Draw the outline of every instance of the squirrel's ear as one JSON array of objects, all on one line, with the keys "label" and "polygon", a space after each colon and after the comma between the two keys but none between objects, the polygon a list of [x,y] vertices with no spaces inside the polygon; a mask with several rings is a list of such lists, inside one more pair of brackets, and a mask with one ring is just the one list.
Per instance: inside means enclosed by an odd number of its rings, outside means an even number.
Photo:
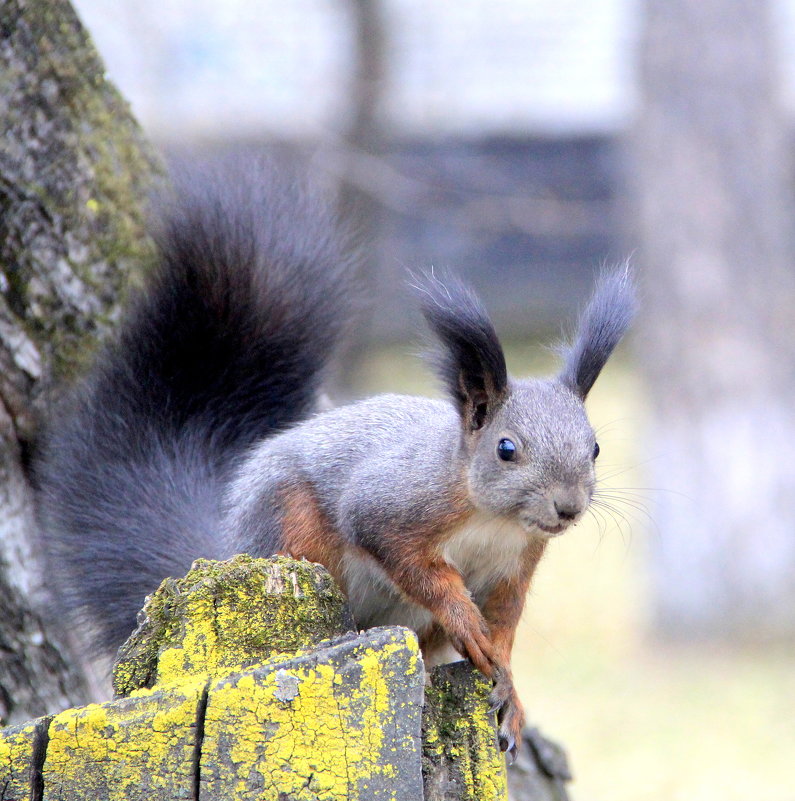
[{"label": "squirrel's ear", "polygon": [[508,393],[508,380],[504,354],[492,323],[476,295],[465,285],[456,279],[446,277],[444,282],[433,276],[426,275],[422,281],[415,281],[415,289],[420,293],[424,317],[444,347],[435,362],[436,369],[458,408],[464,424],[469,431],[482,428]]},{"label": "squirrel's ear", "polygon": [[571,389],[582,399],[586,397],[610,355],[626,331],[635,313],[636,297],[631,272],[627,264],[616,270],[605,272],[599,277],[596,287],[590,300],[580,317],[577,332],[572,344],[563,349],[565,361],[559,377],[562,383]]}]

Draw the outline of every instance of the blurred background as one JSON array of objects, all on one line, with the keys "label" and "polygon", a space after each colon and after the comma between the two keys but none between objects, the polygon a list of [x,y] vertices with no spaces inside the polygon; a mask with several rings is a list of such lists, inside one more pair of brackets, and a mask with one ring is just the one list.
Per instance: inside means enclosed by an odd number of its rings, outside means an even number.
[{"label": "blurred background", "polygon": [[406,268],[451,267],[478,287],[506,342],[510,369],[519,375],[556,370],[546,344],[561,337],[602,265],[632,258],[642,289],[642,310],[634,331],[588,399],[599,440],[602,487],[587,522],[553,543],[535,581],[514,654],[517,680],[532,722],[566,745],[574,768],[576,801],[703,799],[795,800],[795,270],[792,150],[795,109],[795,0],[460,0],[454,4],[407,0],[225,0],[115,0],[78,0],[75,4],[121,90],[151,138],[171,155],[187,150],[262,149],[303,161],[335,187],[363,242],[362,278],[374,299],[338,381],[341,395],[356,396],[378,391],[436,392],[416,358],[418,322],[404,291]]}]

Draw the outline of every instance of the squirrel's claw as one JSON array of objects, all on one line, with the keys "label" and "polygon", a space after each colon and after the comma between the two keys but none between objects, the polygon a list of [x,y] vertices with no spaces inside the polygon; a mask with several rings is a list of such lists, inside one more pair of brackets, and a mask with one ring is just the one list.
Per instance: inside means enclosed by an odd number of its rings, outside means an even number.
[{"label": "squirrel's claw", "polygon": [[500,750],[504,752],[509,765],[513,764],[517,756],[518,750],[515,737],[511,734],[500,734],[498,738]]},{"label": "squirrel's claw", "polygon": [[500,682],[496,682],[494,687],[488,697],[489,708],[488,706],[489,713],[493,713],[497,712],[503,708],[510,696],[510,692],[506,693],[505,688],[501,686]]},{"label": "squirrel's claw", "polygon": [[494,684],[493,688],[488,697],[490,712],[495,712],[502,709],[509,703],[515,694],[515,690],[513,685],[511,676],[509,671],[502,667],[495,669]]},{"label": "squirrel's claw", "polygon": [[521,741],[521,735],[524,725],[524,712],[521,704],[511,684],[511,695],[503,701],[498,713],[498,737],[500,749],[505,752],[510,759],[509,765],[515,760],[518,753]]}]

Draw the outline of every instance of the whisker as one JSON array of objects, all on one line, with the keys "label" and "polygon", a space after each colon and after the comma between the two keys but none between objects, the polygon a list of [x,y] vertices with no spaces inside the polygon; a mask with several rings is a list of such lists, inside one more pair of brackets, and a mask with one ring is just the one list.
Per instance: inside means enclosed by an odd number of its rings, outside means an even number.
[{"label": "whisker", "polygon": [[[601,506],[603,511],[612,521],[616,529],[620,535],[625,548],[628,549],[633,533],[631,521],[619,510],[611,506],[604,504],[597,504],[597,506]],[[627,540],[628,535],[629,541]]]},{"label": "whisker", "polygon": [[587,510],[587,512],[596,523],[598,536],[597,542],[594,548],[594,554],[601,545],[607,532],[607,520],[605,514],[599,509],[590,505]]},{"label": "whisker", "polygon": [[632,417],[624,417],[608,420],[593,430],[597,438],[614,430],[618,427],[621,432],[626,434],[628,428],[630,428],[639,423],[638,418]]},{"label": "whisker", "polygon": [[651,521],[653,518],[649,505],[643,497],[635,497],[637,496],[602,491],[594,493],[594,497],[599,501],[622,505],[639,512]]},{"label": "whisker", "polygon": [[631,536],[632,533],[632,519],[641,522],[645,525],[650,525],[657,535],[660,535],[660,530],[653,516],[643,504],[639,503],[633,502],[624,498],[613,498],[601,496],[593,498],[591,503],[608,511],[617,517],[620,516],[626,525]]},{"label": "whisker", "polygon": [[669,488],[655,487],[628,487],[622,488],[609,486],[604,488],[614,491],[642,493],[663,493],[680,497],[690,501],[695,501],[695,498],[687,493]]},{"label": "whisker", "polygon": [[612,495],[608,493],[595,493],[594,497],[598,500],[620,504],[631,508],[641,512],[648,516],[651,516],[648,506],[641,500],[636,498],[617,495]]}]

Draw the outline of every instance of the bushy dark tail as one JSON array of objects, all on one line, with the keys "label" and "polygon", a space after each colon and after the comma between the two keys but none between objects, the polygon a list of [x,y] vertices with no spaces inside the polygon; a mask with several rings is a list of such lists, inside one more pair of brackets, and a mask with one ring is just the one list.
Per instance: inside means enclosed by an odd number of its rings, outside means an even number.
[{"label": "bushy dark tail", "polygon": [[130,310],[117,341],[102,353],[89,376],[52,419],[35,467],[41,526],[55,582],[66,610],[87,616],[96,626],[100,648],[117,647],[134,628],[137,609],[165,576],[184,574],[196,557],[221,558],[228,556],[218,524],[221,490],[236,460],[252,443],[312,413],[328,362],[350,317],[352,264],[327,205],[270,171],[224,166],[207,173],[179,178],[158,222],[159,264]]}]

